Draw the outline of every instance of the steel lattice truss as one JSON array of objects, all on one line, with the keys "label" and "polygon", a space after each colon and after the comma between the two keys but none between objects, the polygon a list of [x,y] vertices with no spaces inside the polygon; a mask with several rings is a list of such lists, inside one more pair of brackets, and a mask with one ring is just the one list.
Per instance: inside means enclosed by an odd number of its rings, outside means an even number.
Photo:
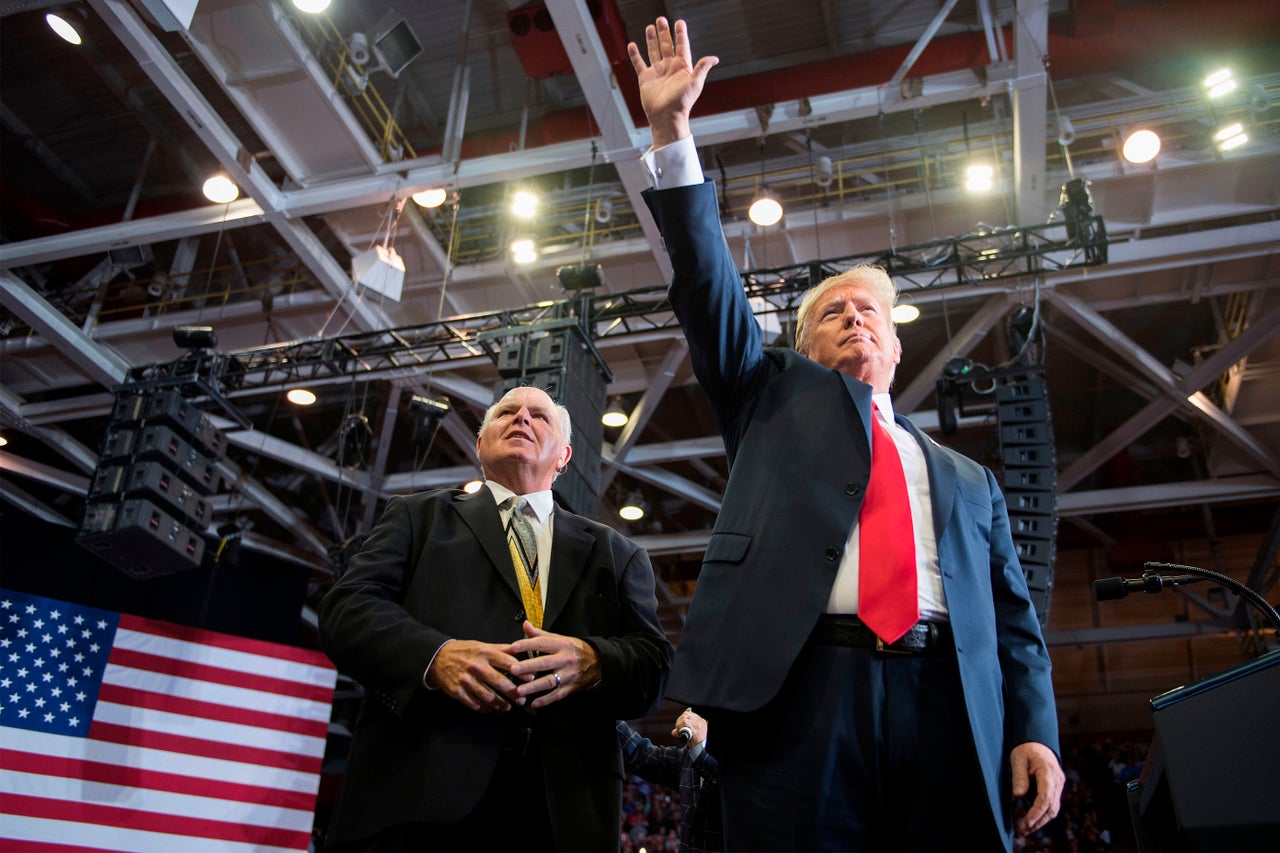
[{"label": "steel lattice truss", "polygon": [[[457,317],[422,325],[291,342],[226,353],[196,352],[169,363],[134,368],[118,393],[180,386],[193,396],[206,396],[243,421],[222,392],[244,389],[258,390],[341,376],[372,378],[484,355],[495,361],[504,343],[535,332],[577,327],[587,341],[673,327],[676,322],[663,286],[600,296],[587,290],[555,303]],[[1106,230],[1101,216],[1091,216],[1066,224],[1058,222],[1023,228],[985,228],[959,236],[895,249],[741,273],[743,285],[757,315],[790,314],[811,285],[860,263],[884,266],[903,292],[956,288],[1102,264],[1107,260]]]}]

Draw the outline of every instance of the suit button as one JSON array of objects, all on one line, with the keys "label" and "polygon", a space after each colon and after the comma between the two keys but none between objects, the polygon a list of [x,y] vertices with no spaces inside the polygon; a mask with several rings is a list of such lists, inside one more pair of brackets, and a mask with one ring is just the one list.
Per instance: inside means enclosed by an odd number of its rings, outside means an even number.
[{"label": "suit button", "polygon": [[862,485],[856,482],[852,482],[845,485],[845,494],[851,496],[856,496],[860,494],[862,490]]},{"label": "suit button", "polygon": [[839,556],[840,552],[838,548],[831,547],[826,550],[825,556],[828,561],[835,561]]}]

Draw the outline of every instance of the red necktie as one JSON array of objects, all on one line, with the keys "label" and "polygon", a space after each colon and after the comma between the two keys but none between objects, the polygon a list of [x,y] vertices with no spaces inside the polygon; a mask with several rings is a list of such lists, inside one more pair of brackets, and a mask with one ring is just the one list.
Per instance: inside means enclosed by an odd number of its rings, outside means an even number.
[{"label": "red necktie", "polygon": [[891,643],[900,638],[919,619],[914,533],[904,472],[897,449],[887,430],[873,410],[872,423],[871,474],[860,514],[858,616],[884,642]]}]

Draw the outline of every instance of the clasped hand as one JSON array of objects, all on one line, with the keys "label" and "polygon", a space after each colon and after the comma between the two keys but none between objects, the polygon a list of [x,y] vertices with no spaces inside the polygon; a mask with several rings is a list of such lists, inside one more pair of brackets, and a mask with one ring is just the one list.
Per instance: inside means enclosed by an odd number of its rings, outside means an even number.
[{"label": "clasped hand", "polygon": [[[452,640],[441,647],[427,674],[427,684],[444,692],[470,709],[482,713],[507,711],[513,705],[541,708],[554,703],[581,689],[593,686],[599,679],[599,663],[594,648],[580,639],[543,631],[524,621],[525,638],[510,644],[499,644],[465,640]],[[524,660],[517,657],[528,654]]]}]

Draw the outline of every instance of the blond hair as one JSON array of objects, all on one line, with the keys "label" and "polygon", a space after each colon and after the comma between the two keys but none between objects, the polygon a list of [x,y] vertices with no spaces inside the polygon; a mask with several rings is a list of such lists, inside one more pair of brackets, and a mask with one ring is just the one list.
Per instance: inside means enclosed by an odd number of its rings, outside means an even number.
[{"label": "blond hair", "polygon": [[795,336],[795,350],[804,353],[808,346],[809,329],[813,314],[823,296],[834,288],[847,285],[856,285],[870,291],[875,298],[890,310],[895,306],[899,295],[898,289],[883,267],[871,264],[858,264],[842,272],[827,278],[811,289],[804,295],[797,311],[797,322]]}]

